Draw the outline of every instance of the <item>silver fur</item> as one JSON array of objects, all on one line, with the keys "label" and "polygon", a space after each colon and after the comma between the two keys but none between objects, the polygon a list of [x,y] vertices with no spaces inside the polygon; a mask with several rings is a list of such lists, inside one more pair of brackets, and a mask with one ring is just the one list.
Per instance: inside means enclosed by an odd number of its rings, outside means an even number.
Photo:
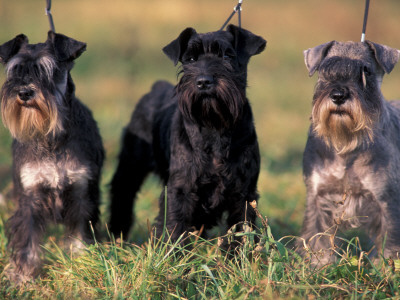
[{"label": "silver fur", "polygon": [[[307,205],[303,225],[302,236],[313,254],[312,259],[314,263],[324,264],[335,260],[334,252],[339,244],[338,236],[352,229],[364,231],[376,246],[375,254],[383,253],[387,257],[396,257],[400,251],[400,102],[389,102],[384,99],[380,90],[383,74],[391,71],[399,58],[399,51],[392,48],[367,41],[363,43],[348,42],[344,43],[334,41],[304,51],[305,60],[310,76],[317,71],[319,76],[314,95],[312,121],[303,159],[303,170],[307,193]],[[352,124],[360,120],[358,124]],[[307,250],[301,249],[303,253]]]}]

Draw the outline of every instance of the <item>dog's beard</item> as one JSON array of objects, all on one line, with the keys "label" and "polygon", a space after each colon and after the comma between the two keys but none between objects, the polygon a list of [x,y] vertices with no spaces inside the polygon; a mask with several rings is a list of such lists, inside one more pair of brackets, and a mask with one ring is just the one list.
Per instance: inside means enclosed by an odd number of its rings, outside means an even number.
[{"label": "dog's beard", "polygon": [[183,76],[176,89],[180,110],[185,117],[200,126],[219,130],[232,128],[241,115],[246,99],[244,89],[239,88],[237,84],[231,78],[217,77],[215,86],[210,92],[204,91],[199,91],[195,85],[193,79]]},{"label": "dog's beard", "polygon": [[379,111],[372,113],[362,105],[361,101],[355,98],[349,99],[343,104],[339,106],[335,105],[329,97],[325,95],[321,95],[321,97],[315,99],[312,112],[312,117],[313,129],[317,136],[321,137],[329,147],[333,147],[339,155],[350,152],[363,145],[367,145],[373,142],[374,138],[374,124],[376,124],[379,118]]},{"label": "dog's beard", "polygon": [[9,97],[6,91],[7,89],[3,87],[1,94],[1,99],[2,119],[5,126],[14,138],[22,142],[37,138],[55,137],[55,136],[63,131],[63,124],[61,116],[62,112],[62,95],[56,92],[56,96],[52,95],[45,95],[33,85],[29,86],[35,91],[35,97],[27,102],[22,101],[16,96]]}]

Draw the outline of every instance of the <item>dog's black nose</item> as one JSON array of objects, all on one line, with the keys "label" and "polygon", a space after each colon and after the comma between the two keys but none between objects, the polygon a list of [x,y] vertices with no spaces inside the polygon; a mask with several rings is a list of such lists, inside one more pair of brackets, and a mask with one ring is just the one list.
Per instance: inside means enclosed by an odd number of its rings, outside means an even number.
[{"label": "dog's black nose", "polygon": [[334,104],[339,105],[344,104],[348,97],[348,93],[347,89],[334,89],[330,94],[329,96],[332,100]]},{"label": "dog's black nose", "polygon": [[213,76],[207,75],[201,75],[196,78],[196,84],[199,90],[205,90],[209,89],[213,86],[215,82]]},{"label": "dog's black nose", "polygon": [[28,101],[33,98],[34,94],[34,90],[27,88],[23,88],[25,89],[21,89],[18,93],[18,96],[20,100],[24,101]]}]

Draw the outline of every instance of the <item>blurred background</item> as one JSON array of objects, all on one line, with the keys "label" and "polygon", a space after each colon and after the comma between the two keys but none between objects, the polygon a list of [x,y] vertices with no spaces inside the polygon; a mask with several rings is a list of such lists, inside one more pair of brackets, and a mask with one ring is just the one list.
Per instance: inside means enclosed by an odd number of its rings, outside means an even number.
[{"label": "blurred background", "polygon": [[[316,76],[309,78],[303,59],[303,50],[332,40],[345,41],[360,41],[365,1],[361,0],[301,0],[243,0],[242,26],[268,41],[266,50],[250,60],[248,82],[248,95],[253,108],[262,156],[262,166],[258,187],[260,194],[259,206],[263,215],[267,216],[274,233],[277,237],[290,234],[299,234],[304,210],[305,190],[302,178],[302,154],[306,141],[311,109],[311,102]],[[102,181],[102,229],[108,217],[108,186],[115,168],[120,145],[121,130],[128,122],[132,111],[139,98],[148,91],[155,80],[164,79],[177,83],[177,69],[160,50],[187,27],[193,27],[199,32],[217,31],[231,13],[237,0],[52,0],[52,11],[56,31],[87,43],[87,50],[76,62],[72,74],[76,87],[76,94],[92,110],[100,128],[107,154]],[[45,12],[46,0],[0,0],[0,45],[21,33],[27,35],[32,43],[45,42],[49,25]],[[400,1],[396,0],[371,1],[366,38],[372,41],[400,49]],[[139,243],[147,237],[147,222],[152,223],[158,211],[157,200],[161,191],[161,187],[156,177],[149,177],[141,191],[136,204],[137,222],[132,233],[132,240]],[[0,216],[2,220],[8,219],[14,207],[10,202],[11,180],[11,138],[4,126],[0,125]],[[392,73],[384,78],[383,93],[387,99],[400,99],[400,68],[395,68]],[[4,67],[0,73],[0,82],[4,82]],[[237,24],[236,15],[231,22]]]}]

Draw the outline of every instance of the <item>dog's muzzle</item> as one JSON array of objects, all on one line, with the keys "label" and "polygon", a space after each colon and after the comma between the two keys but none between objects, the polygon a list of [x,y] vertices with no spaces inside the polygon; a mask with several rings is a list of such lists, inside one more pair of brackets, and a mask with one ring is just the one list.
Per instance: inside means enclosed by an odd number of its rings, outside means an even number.
[{"label": "dog's muzzle", "polygon": [[19,90],[17,94],[20,100],[26,102],[34,98],[35,92],[32,88],[26,87],[24,87]]},{"label": "dog's muzzle", "polygon": [[209,75],[199,75],[196,79],[196,85],[199,91],[207,91],[213,88],[215,84],[215,80],[213,76]]},{"label": "dog's muzzle", "polygon": [[345,103],[349,98],[350,94],[348,89],[344,87],[340,87],[342,88],[337,88],[333,89],[329,95],[330,98],[335,105],[339,106]]}]

